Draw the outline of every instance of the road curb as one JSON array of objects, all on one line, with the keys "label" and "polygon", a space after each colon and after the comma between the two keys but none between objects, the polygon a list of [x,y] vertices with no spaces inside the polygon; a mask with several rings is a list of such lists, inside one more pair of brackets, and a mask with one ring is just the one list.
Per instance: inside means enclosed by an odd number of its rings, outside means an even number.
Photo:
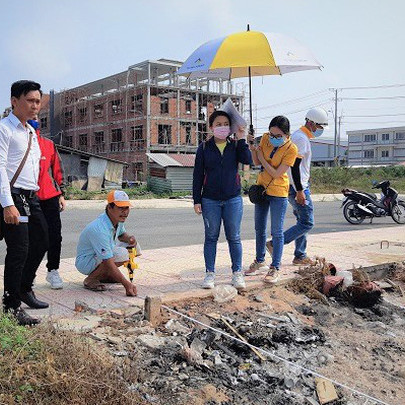
[{"label": "road curb", "polygon": [[[193,208],[193,200],[190,198],[180,198],[178,199],[135,199],[131,200],[131,203],[135,209],[156,209],[179,208]],[[104,209],[106,202],[105,200],[67,200],[67,209]],[[342,200],[342,196],[335,194],[315,194],[311,196],[314,202],[325,202],[338,201]],[[243,196],[243,201],[244,205],[253,205],[249,200],[247,196]]]}]

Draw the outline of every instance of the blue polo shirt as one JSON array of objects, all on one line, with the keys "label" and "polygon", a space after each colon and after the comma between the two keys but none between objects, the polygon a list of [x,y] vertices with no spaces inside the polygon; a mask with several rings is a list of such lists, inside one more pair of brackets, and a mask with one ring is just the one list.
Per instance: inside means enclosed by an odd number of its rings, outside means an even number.
[{"label": "blue polo shirt", "polygon": [[111,221],[106,213],[104,213],[85,227],[80,236],[77,248],[77,254],[75,264],[78,270],[82,273],[88,275],[104,260],[114,257],[114,253],[113,251],[116,244],[116,239],[121,235],[125,233],[125,228],[123,223],[119,222],[116,230]]}]

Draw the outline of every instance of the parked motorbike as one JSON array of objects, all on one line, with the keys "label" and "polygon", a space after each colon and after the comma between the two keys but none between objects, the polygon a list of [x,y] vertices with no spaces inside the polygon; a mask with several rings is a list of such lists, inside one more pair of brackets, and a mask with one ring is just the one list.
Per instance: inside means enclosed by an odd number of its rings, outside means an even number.
[{"label": "parked motorbike", "polygon": [[343,189],[342,192],[345,197],[342,203],[344,217],[350,224],[360,224],[367,218],[369,218],[371,224],[373,217],[380,217],[391,216],[394,221],[399,224],[405,224],[405,202],[398,198],[398,192],[390,186],[390,182],[388,180],[373,184],[373,189],[380,189],[382,194],[381,198],[378,198],[375,194],[349,189]]}]

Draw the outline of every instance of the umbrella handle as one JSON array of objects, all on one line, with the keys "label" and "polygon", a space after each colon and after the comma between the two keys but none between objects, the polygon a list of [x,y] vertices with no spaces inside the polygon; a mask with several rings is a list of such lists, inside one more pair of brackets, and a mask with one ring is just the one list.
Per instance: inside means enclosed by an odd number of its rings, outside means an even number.
[{"label": "umbrella handle", "polygon": [[[254,128],[252,122],[249,126],[249,135],[255,136],[254,135]],[[254,141],[249,141],[249,144],[253,145],[254,143]]]},{"label": "umbrella handle", "polygon": [[[249,108],[250,122],[249,133],[252,135],[254,135],[253,121],[252,104],[252,83],[251,72],[251,68],[249,65],[248,69],[249,77]],[[249,24],[248,26],[248,32],[249,30]],[[249,142],[252,143],[254,142]]]}]

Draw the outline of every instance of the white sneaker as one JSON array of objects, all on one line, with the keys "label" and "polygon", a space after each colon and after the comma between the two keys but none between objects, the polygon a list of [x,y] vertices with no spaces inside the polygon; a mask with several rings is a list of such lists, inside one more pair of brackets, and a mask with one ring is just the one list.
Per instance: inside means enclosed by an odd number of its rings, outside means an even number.
[{"label": "white sneaker", "polygon": [[243,272],[234,272],[232,278],[232,285],[238,290],[242,290],[246,289],[246,286],[243,274],[241,273]]},{"label": "white sneaker", "polygon": [[63,282],[59,274],[58,270],[52,270],[47,273],[46,280],[47,281],[50,283],[52,289],[62,289],[63,287]]},{"label": "white sneaker", "polygon": [[212,289],[214,288],[215,274],[214,272],[206,272],[206,275],[203,282],[202,287],[205,289]]}]

